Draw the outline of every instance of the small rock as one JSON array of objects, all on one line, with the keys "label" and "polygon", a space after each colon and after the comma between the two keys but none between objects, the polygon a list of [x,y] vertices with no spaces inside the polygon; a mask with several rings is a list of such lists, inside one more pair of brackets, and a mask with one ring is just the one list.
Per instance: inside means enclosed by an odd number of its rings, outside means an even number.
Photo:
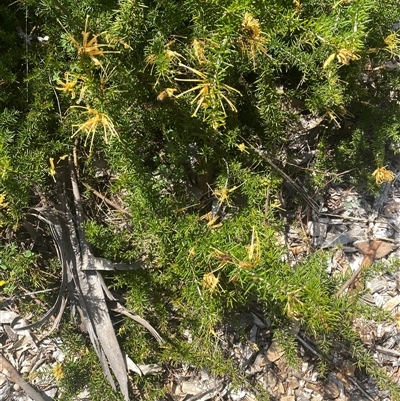
[{"label": "small rock", "polygon": [[296,401],[294,396],[284,396],[279,400],[284,401]]},{"label": "small rock", "polygon": [[279,394],[279,396],[285,393],[285,389],[281,381],[279,381],[277,387],[275,391],[278,396]]},{"label": "small rock", "polygon": [[234,401],[238,401],[243,400],[244,397],[246,397],[247,391],[238,389],[239,390],[234,390],[230,392],[229,393],[230,398]]},{"label": "small rock", "polygon": [[253,368],[256,370],[262,370],[260,369],[268,364],[268,360],[265,355],[262,354],[258,354],[253,364]]},{"label": "small rock", "polygon": [[320,386],[316,384],[307,382],[305,386],[305,389],[309,389],[317,393],[320,391]]},{"label": "small rock", "polygon": [[289,387],[293,390],[298,388],[299,386],[299,382],[297,378],[295,377],[291,377],[289,383]]},{"label": "small rock", "polygon": [[256,397],[252,394],[246,393],[245,397],[241,400],[244,401],[257,401]]},{"label": "small rock", "polygon": [[325,384],[324,391],[324,395],[326,399],[334,399],[340,396],[340,390],[337,384],[329,380],[327,380],[327,381]]},{"label": "small rock", "polygon": [[385,302],[383,296],[378,293],[374,293],[373,296],[375,303],[375,305],[379,307],[383,306]]},{"label": "small rock", "polygon": [[56,397],[58,390],[58,388],[57,387],[54,387],[50,388],[44,391],[45,394],[52,399],[54,399]]},{"label": "small rock", "polygon": [[279,372],[280,377],[281,375],[282,380],[287,377],[288,373],[288,366],[283,357],[275,362],[275,365]]},{"label": "small rock", "polygon": [[355,365],[349,361],[348,360],[344,360],[341,366],[342,366],[343,369],[347,376],[354,377],[355,369]]},{"label": "small rock", "polygon": [[257,339],[258,329],[257,325],[253,325],[250,331],[249,336],[249,340],[251,343],[255,344],[257,343]]},{"label": "small rock", "polygon": [[185,381],[180,384],[181,391],[185,394],[190,394],[195,395],[201,392],[201,388],[199,388],[199,382],[197,381]]},{"label": "small rock", "polygon": [[298,389],[295,393],[296,397],[296,401],[309,401],[311,399],[311,395],[299,390]]},{"label": "small rock", "polygon": [[303,373],[307,372],[309,365],[307,362],[303,362],[301,366],[301,372]]},{"label": "small rock", "polygon": [[386,281],[381,278],[374,278],[374,279],[367,283],[367,287],[370,291],[373,294],[377,292],[381,292],[381,291],[386,289]]},{"label": "small rock", "polygon": [[2,310],[0,310],[0,324],[11,324],[16,317],[20,316],[16,313],[12,311]]},{"label": "small rock", "polygon": [[322,223],[318,222],[310,221],[308,224],[308,230],[311,236],[313,241],[313,245],[321,245],[325,238],[326,238],[327,232],[327,224]]}]

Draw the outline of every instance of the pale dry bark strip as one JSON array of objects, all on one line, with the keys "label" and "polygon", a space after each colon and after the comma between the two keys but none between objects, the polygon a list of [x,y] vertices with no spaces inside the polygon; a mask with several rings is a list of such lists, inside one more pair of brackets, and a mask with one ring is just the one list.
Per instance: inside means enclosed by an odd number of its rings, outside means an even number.
[{"label": "pale dry bark strip", "polygon": [[[33,209],[32,213],[40,220],[48,224],[62,268],[62,280],[60,290],[56,301],[52,308],[37,322],[17,329],[19,330],[34,328],[44,323],[59,310],[55,321],[58,325],[65,306],[64,297],[65,292],[68,288],[71,301],[75,303],[80,314],[82,326],[88,334],[101,363],[104,373],[114,390],[116,390],[113,374],[118,383],[125,400],[129,400],[127,367],[125,355],[121,349],[115,334],[107,303],[107,299],[112,302],[111,309],[132,319],[147,328],[159,343],[162,339],[155,329],[144,319],[132,313],[120,304],[112,295],[106,286],[99,270],[127,269],[132,270],[141,266],[140,262],[134,265],[115,264],[105,259],[95,257],[91,252],[82,227],[83,215],[79,190],[72,162],[70,161],[72,191],[75,213],[73,213],[68,201],[65,188],[60,200],[60,204],[55,207],[46,206],[39,208]],[[140,372],[139,366],[135,365],[135,371]]]}]

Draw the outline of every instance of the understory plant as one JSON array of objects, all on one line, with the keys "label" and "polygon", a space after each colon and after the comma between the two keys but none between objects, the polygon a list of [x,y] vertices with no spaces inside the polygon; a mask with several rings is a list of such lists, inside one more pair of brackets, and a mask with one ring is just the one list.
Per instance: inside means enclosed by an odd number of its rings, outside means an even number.
[{"label": "understory plant", "polygon": [[[244,379],[223,350],[216,348],[218,333],[240,311],[257,308],[268,320],[289,361],[297,363],[295,326],[313,343],[321,356],[321,374],[325,372],[338,342],[346,344],[350,360],[370,372],[384,386],[388,379],[365,354],[350,324],[356,316],[379,314],[360,306],[359,297],[338,297],[334,295],[344,278],[335,281],[326,271],[328,254],[308,248],[309,255],[295,265],[289,261],[283,235],[289,224],[301,224],[304,210],[317,214],[319,206],[313,198],[334,182],[366,183],[371,191],[378,189],[372,172],[385,166],[390,155],[399,152],[399,104],[400,9],[394,0],[252,1],[247,0],[183,1],[91,1],[24,0],[1,5],[0,37],[6,50],[0,54],[0,215],[3,248],[0,255],[0,293],[8,296],[20,280],[30,285],[40,274],[29,277],[24,269],[32,269],[38,258],[46,265],[48,258],[34,244],[29,252],[14,245],[30,208],[47,199],[56,202],[58,186],[65,179],[61,167],[66,157],[73,155],[85,204],[87,236],[96,254],[114,261],[141,262],[147,267],[139,271],[110,273],[106,281],[126,299],[127,306],[146,318],[163,333],[167,345],[158,350],[146,333],[126,320],[115,327],[128,354],[138,363],[188,363],[198,367],[207,366],[213,373]],[[150,400],[163,394],[162,377],[132,378]],[[72,357],[66,361],[66,381],[80,370]],[[69,399],[80,389],[65,382]],[[84,357],[85,366],[91,366],[93,354]],[[93,375],[97,386],[102,386],[97,370]],[[395,397],[399,389],[389,386]]]}]

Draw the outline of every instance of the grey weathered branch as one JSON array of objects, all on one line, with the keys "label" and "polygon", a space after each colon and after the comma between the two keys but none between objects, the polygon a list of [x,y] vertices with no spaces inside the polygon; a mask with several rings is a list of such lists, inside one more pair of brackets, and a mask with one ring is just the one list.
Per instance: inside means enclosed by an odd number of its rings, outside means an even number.
[{"label": "grey weathered branch", "polygon": [[32,213],[49,226],[50,230],[62,269],[62,280],[59,293],[56,301],[52,308],[37,322],[27,326],[15,328],[17,330],[33,328],[42,324],[58,311],[59,311],[54,324],[58,324],[65,306],[65,293],[68,289],[70,299],[76,304],[81,320],[81,325],[88,334],[101,363],[104,373],[114,390],[117,390],[111,371],[118,383],[125,400],[129,400],[126,358],[118,343],[110,316],[108,302],[111,303],[110,309],[129,317],[145,327],[155,338],[158,342],[162,342],[162,338],[152,326],[144,319],[132,313],[120,304],[113,296],[105,284],[99,270],[127,269],[131,270],[140,267],[140,262],[133,266],[121,264],[115,264],[105,259],[95,257],[91,252],[82,226],[83,220],[83,213],[78,185],[72,163],[70,163],[72,192],[74,208],[70,207],[65,190],[60,199],[60,204],[54,207],[48,206],[33,209]]}]

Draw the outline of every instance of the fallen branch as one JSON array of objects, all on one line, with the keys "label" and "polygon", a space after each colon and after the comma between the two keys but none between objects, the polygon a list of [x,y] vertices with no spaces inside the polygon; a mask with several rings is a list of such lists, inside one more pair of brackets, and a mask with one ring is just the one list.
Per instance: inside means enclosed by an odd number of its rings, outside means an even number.
[{"label": "fallen branch", "polygon": [[[99,270],[112,270],[116,269],[131,270],[145,266],[141,262],[131,265],[113,263],[105,259],[95,257],[91,252],[82,227],[83,221],[83,213],[78,185],[72,162],[70,159],[70,175],[74,209],[69,205],[66,187],[60,195],[60,204],[53,207],[47,206],[31,210],[34,215],[49,226],[50,230],[62,269],[62,280],[60,290],[56,301],[52,308],[37,322],[27,326],[14,328],[16,330],[27,329],[37,327],[45,322],[58,310],[58,314],[54,322],[58,324],[65,306],[64,293],[68,289],[70,299],[77,305],[81,320],[81,325],[88,334],[102,366],[104,374],[115,391],[116,389],[113,376],[117,381],[125,400],[129,401],[127,367],[125,354],[121,349],[115,334],[109,311],[108,301],[112,302],[112,310],[125,315],[142,325],[153,335],[158,342],[162,342],[162,338],[157,332],[147,321],[124,308],[112,295],[106,286]],[[141,374],[140,369],[136,366],[135,371]]]}]

